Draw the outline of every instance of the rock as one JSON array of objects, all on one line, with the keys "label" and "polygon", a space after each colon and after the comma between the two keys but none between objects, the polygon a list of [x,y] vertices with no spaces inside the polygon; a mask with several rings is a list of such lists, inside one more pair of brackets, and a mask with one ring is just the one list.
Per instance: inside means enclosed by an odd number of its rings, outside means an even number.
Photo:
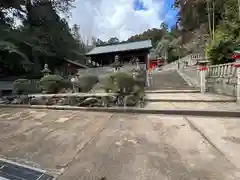
[{"label": "rock", "polygon": [[30,100],[30,104],[33,105],[46,105],[46,102],[44,98],[42,97],[34,97]]},{"label": "rock", "polygon": [[62,98],[58,100],[57,105],[68,105],[68,99],[66,98]]},{"label": "rock", "polygon": [[73,93],[73,89],[68,89],[70,88],[66,89],[65,93]]},{"label": "rock", "polygon": [[102,101],[97,98],[93,97],[88,97],[90,98],[87,98],[77,105],[80,106],[85,106],[83,107],[89,106],[93,107],[94,106],[101,106],[102,105]]},{"label": "rock", "polygon": [[66,105],[75,106],[79,104],[79,102],[81,102],[85,99],[83,97],[79,97],[75,96],[76,97],[72,96],[69,96],[71,97],[62,98],[58,100],[57,105]]},{"label": "rock", "polygon": [[29,104],[30,98],[28,95],[23,95],[19,97],[21,101],[21,104]]},{"label": "rock", "polygon": [[66,88],[64,88],[60,90],[59,93],[73,93],[73,90],[68,88],[69,89]]},{"label": "rock", "polygon": [[21,104],[21,99],[17,98],[12,101],[11,100],[11,104]]},{"label": "rock", "polygon": [[104,104],[103,105],[107,107],[111,106],[112,105],[116,105],[117,103],[117,97],[115,96],[107,96],[102,98]]},{"label": "rock", "polygon": [[11,101],[7,100],[9,99],[2,98],[4,99],[0,99],[0,104],[10,104]]},{"label": "rock", "polygon": [[125,96],[124,99],[124,106],[135,106],[137,103],[137,97],[133,95],[127,95],[129,96]]},{"label": "rock", "polygon": [[57,99],[52,97],[48,97],[46,100],[46,105],[52,106],[50,105],[56,105],[57,103]]}]

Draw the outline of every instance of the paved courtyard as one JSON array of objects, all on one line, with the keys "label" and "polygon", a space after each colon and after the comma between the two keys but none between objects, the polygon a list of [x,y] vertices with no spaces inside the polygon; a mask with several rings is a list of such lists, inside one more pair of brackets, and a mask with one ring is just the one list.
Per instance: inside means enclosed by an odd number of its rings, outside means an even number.
[{"label": "paved courtyard", "polygon": [[209,118],[157,115],[118,114],[85,112],[75,111],[19,109],[0,108],[0,152],[1,158],[46,170],[50,175],[54,175],[59,180],[131,180],[235,180],[240,178],[239,170],[240,166],[239,160],[240,140],[240,134],[239,132],[240,122],[236,119]]}]

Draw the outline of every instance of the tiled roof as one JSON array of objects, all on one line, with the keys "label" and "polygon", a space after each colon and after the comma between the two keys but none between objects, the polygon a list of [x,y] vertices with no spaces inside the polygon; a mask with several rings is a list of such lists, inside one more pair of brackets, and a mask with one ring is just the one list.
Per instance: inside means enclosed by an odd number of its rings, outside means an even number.
[{"label": "tiled roof", "polygon": [[87,55],[91,55],[102,54],[114,52],[119,52],[133,50],[145,49],[149,49],[153,47],[152,46],[151,40],[142,40],[144,41],[129,42],[116,44],[110,45],[105,45],[97,47],[96,47],[86,54]]},{"label": "tiled roof", "polygon": [[87,66],[78,62],[74,61],[64,58],[64,60],[70,63],[83,68],[89,68]]}]

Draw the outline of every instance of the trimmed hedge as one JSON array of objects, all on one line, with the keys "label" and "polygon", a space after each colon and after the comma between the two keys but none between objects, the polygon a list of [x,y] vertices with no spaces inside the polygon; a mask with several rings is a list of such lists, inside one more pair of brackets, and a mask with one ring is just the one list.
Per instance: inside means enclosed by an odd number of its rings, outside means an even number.
[{"label": "trimmed hedge", "polygon": [[119,93],[120,95],[137,94],[141,91],[144,91],[144,86],[143,88],[142,83],[138,83],[139,79],[134,79],[131,74],[126,73],[122,72],[117,72],[110,75],[105,79],[104,84],[104,89],[106,92]]},{"label": "trimmed hedge", "polygon": [[77,83],[76,81],[76,86],[79,90],[81,92],[89,92],[99,81],[98,77],[94,75],[83,75],[85,76],[81,76],[79,77]]},{"label": "trimmed hedge", "polygon": [[14,81],[13,86],[13,92],[20,95],[23,94],[39,93],[41,92],[41,89],[36,86],[33,86],[30,81],[31,80],[25,79],[18,79]]},{"label": "trimmed hedge", "polygon": [[59,75],[48,75],[43,77],[42,77],[40,81],[40,85],[41,89],[47,93],[57,93],[71,84],[70,82],[65,80]]}]

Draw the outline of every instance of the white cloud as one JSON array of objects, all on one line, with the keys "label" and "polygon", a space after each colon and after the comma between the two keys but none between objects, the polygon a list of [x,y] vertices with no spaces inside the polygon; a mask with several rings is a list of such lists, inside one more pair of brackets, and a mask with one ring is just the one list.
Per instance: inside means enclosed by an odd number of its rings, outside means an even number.
[{"label": "white cloud", "polygon": [[86,37],[90,37],[94,36],[99,38],[103,40],[107,40],[111,37],[117,37],[121,40],[125,40],[131,36],[142,32],[150,28],[159,27],[163,19],[159,19],[159,13],[162,9],[164,5],[162,0],[143,0],[144,4],[148,9],[145,11],[135,11],[133,8],[133,0],[76,0],[75,5],[77,7],[72,10],[72,16],[70,20],[70,24],[76,24],[80,25],[81,33]]}]

